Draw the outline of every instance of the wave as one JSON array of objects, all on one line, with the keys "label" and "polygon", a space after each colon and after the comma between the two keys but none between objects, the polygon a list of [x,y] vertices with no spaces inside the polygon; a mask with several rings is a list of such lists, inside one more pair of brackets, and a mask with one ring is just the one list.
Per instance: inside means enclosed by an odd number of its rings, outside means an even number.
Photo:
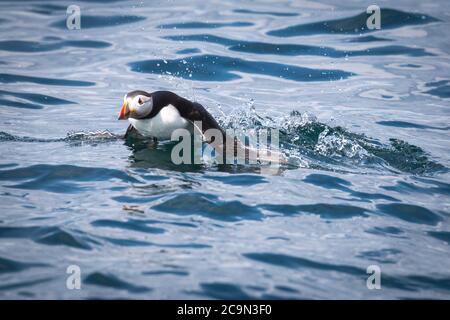
[{"label": "wave", "polygon": [[36,41],[10,40],[0,41],[0,50],[6,51],[17,52],[44,52],[57,50],[62,49],[66,47],[83,48],[92,48],[99,49],[109,47],[112,45],[107,42],[102,41],[86,40],[64,40],[46,41],[44,39],[38,42]]},{"label": "wave", "polygon": [[[369,16],[366,11],[355,16],[333,20],[327,20],[291,26],[285,28],[274,30],[267,32],[267,35],[282,37],[304,36],[322,34],[360,34],[375,31],[367,28],[366,21]],[[441,21],[425,14],[405,12],[398,10],[386,8],[381,8],[382,30],[389,29],[412,25],[427,24],[433,22]]]},{"label": "wave", "polygon": [[32,142],[30,143],[39,142],[66,142],[74,144],[87,143],[93,143],[113,141],[118,140],[123,138],[123,135],[113,133],[108,130],[98,130],[94,131],[75,131],[67,133],[66,137],[62,138],[37,138],[25,136],[19,136],[0,131],[0,142],[4,142],[8,141],[13,142]]},{"label": "wave", "polygon": [[68,86],[94,86],[95,84],[94,82],[86,81],[73,80],[38,77],[21,75],[13,74],[0,73],[0,83],[14,83],[23,82],[41,84],[47,85]]},{"label": "wave", "polygon": [[14,272],[19,272],[26,269],[30,268],[39,267],[44,267],[48,266],[47,264],[30,262],[24,262],[10,259],[4,258],[0,256],[0,274]]},{"label": "wave", "polygon": [[[373,170],[380,172],[387,171],[395,173],[409,173],[421,175],[426,175],[448,171],[446,167],[430,159],[428,154],[421,148],[398,139],[391,138],[387,144],[364,135],[353,133],[340,126],[334,127],[317,121],[314,115],[292,111],[289,116],[274,119],[270,117],[258,115],[251,104],[250,108],[242,108],[226,114],[222,113],[216,117],[220,125],[226,129],[234,129],[247,133],[257,133],[264,129],[276,129],[279,133],[280,151],[286,156],[287,164],[282,166],[285,169],[301,167],[331,171],[352,172],[367,172]],[[124,142],[133,151],[132,160],[137,167],[144,164],[170,170],[194,171],[206,169],[205,165],[176,165],[171,162],[171,151],[176,142],[159,144],[155,146],[149,146],[148,141],[132,137]],[[70,132],[65,138],[47,139],[14,136],[5,132],[0,132],[0,141],[33,142],[66,142],[72,145],[91,143],[101,143],[122,140],[123,136],[105,130],[90,132]],[[231,165],[224,165],[219,168],[226,171],[233,170]],[[248,172],[253,172],[254,166],[247,166]],[[363,199],[369,196],[359,194]],[[384,125],[392,125],[390,122]]]},{"label": "wave", "polygon": [[203,81],[229,81],[242,78],[238,73],[247,73],[259,75],[275,77],[281,79],[304,82],[317,81],[331,81],[344,79],[354,75],[354,73],[340,70],[326,69],[314,69],[292,65],[270,62],[248,60],[240,58],[215,55],[196,55],[178,59],[168,60],[162,59],[138,61],[132,62],[128,64],[132,71],[143,73],[162,74],[172,75],[192,80]]},{"label": "wave", "polygon": [[447,99],[450,98],[450,80],[439,80],[441,81],[430,82],[425,84],[425,88],[431,88],[423,93],[435,96],[441,98]]},{"label": "wave", "polygon": [[83,250],[91,250],[89,243],[94,243],[97,242],[80,231],[75,232],[73,231],[54,226],[47,227],[41,226],[14,227],[0,226],[0,239],[30,239],[37,243],[54,246],[59,246],[61,245]]},{"label": "wave", "polygon": [[[83,14],[81,20],[81,28],[85,29],[94,28],[114,27],[120,25],[134,23],[142,21],[147,18],[141,16],[127,15],[103,16],[92,16]],[[66,19],[65,19],[52,23],[50,26],[62,29],[67,29],[66,23]]]},{"label": "wave", "polygon": [[398,173],[403,172],[417,174],[429,174],[446,171],[446,167],[428,158],[428,154],[421,148],[398,139],[391,138],[388,144],[384,144],[375,139],[363,135],[350,132],[341,126],[333,127],[317,121],[314,115],[307,113],[301,113],[293,110],[290,115],[276,119],[259,116],[252,107],[245,112],[240,111],[219,117],[219,122],[224,128],[247,129],[258,130],[268,128],[279,129],[281,149],[289,159],[289,163],[298,167],[305,167],[336,171],[340,170],[345,171],[363,169],[387,170]]},{"label": "wave", "polygon": [[226,27],[244,27],[253,26],[253,23],[247,22],[225,22],[227,23],[221,22],[181,22],[183,23],[166,24],[157,26],[157,28],[164,29],[214,29]]},{"label": "wave", "polygon": [[96,286],[105,287],[113,289],[124,290],[131,293],[147,293],[153,289],[148,287],[133,284],[130,282],[125,281],[119,278],[114,275],[109,273],[98,272],[94,272],[87,275],[83,281],[84,284]]},{"label": "wave", "polygon": [[0,181],[19,182],[18,184],[8,185],[4,185],[7,187],[34,190],[44,190],[57,193],[75,193],[90,189],[82,182],[91,181],[98,181],[117,180],[126,183],[138,182],[139,181],[123,171],[115,169],[90,167],[85,167],[70,165],[61,165],[39,164],[24,167],[0,170]]},{"label": "wave", "polygon": [[[291,269],[297,269],[314,270],[321,272],[331,271],[359,278],[367,276],[366,269],[358,266],[320,262],[309,259],[284,254],[264,252],[252,252],[243,254],[244,257],[257,262],[279,267]],[[438,288],[446,292],[450,292],[450,278],[447,276],[425,276],[410,274],[412,275],[392,275],[383,273],[383,286],[389,288],[393,288],[410,291],[414,291],[421,290],[425,288]]]},{"label": "wave", "polygon": [[[47,95],[40,94],[34,93],[12,92],[13,91],[0,90],[0,97],[5,97],[0,99],[0,104],[6,106],[11,107],[31,109],[42,109],[46,105],[57,105],[76,104],[76,102],[71,101]],[[20,101],[15,100],[20,99],[26,100],[26,102]]]},{"label": "wave", "polygon": [[289,17],[298,16],[298,13],[290,12],[282,12],[266,11],[262,11],[246,9],[236,9],[232,12],[246,14],[250,14],[251,16],[256,14],[261,15],[268,15],[280,17]]},{"label": "wave", "polygon": [[383,46],[377,47],[373,47],[361,50],[340,50],[329,47],[321,46],[304,45],[296,44],[274,43],[261,42],[240,40],[236,40],[209,34],[197,34],[193,35],[187,35],[165,36],[164,39],[179,41],[198,41],[219,44],[225,46],[231,51],[242,52],[257,54],[267,54],[287,56],[310,55],[337,58],[345,58],[355,56],[368,56],[391,55],[422,56],[433,56],[434,54],[428,52],[422,48],[416,48],[398,45]]}]

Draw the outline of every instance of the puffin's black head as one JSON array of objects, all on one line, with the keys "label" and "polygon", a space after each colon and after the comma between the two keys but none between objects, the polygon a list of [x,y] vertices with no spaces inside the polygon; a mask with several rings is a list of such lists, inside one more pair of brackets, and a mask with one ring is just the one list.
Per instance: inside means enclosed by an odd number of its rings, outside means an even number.
[{"label": "puffin's black head", "polygon": [[130,92],[125,95],[122,107],[120,111],[118,119],[123,120],[130,118],[140,119],[145,117],[150,114],[153,108],[153,100],[151,94],[140,90]]}]

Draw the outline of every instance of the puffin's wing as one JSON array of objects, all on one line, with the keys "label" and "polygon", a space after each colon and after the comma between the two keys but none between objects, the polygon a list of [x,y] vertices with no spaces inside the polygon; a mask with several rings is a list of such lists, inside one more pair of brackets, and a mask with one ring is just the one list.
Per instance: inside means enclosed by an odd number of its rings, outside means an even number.
[{"label": "puffin's wing", "polygon": [[[194,102],[190,104],[190,108],[183,108],[180,113],[182,117],[189,120],[193,123],[197,121],[201,121],[201,127],[202,125],[201,131],[203,135],[208,129],[216,129],[224,133],[223,129],[220,126],[211,114],[199,103]],[[195,127],[199,130],[201,128]]]}]

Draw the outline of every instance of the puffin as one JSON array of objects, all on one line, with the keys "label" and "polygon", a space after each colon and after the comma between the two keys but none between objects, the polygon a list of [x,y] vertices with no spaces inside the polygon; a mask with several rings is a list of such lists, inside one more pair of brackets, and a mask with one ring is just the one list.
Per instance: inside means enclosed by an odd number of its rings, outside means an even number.
[{"label": "puffin", "polygon": [[225,132],[211,114],[200,104],[196,102],[192,102],[170,91],[156,91],[151,93],[141,90],[137,90],[129,92],[125,95],[118,119],[123,120],[127,119],[130,123],[124,137],[126,139],[130,134],[137,133],[144,137],[156,140],[170,140],[173,131],[177,129],[187,129],[193,132],[195,121],[201,121],[202,126],[201,129],[203,135],[209,129],[218,129],[225,138]]},{"label": "puffin", "polygon": [[[118,119],[123,120],[129,119],[130,124],[124,136],[125,140],[131,135],[137,134],[146,138],[152,138],[154,142],[161,140],[170,140],[173,131],[177,129],[187,129],[192,133],[196,130],[201,131],[204,141],[209,144],[213,144],[214,148],[227,159],[232,159],[241,154],[247,161],[249,157],[257,159],[259,163],[264,162],[278,163],[283,157],[279,152],[272,150],[266,155],[251,147],[247,146],[235,137],[228,136],[225,131],[220,126],[214,117],[199,103],[190,101],[170,91],[157,91],[150,93],[140,90],[136,90],[130,92],[125,95]],[[216,129],[222,136],[222,143],[216,142],[216,136],[208,136],[208,129]],[[194,122],[201,121],[201,128],[198,128]],[[231,148],[227,146],[229,140]]]}]

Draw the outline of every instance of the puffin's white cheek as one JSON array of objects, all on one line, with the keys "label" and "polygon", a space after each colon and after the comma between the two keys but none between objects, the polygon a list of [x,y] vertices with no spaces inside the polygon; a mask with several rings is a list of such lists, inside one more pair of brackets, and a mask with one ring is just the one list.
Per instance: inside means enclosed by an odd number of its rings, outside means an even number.
[{"label": "puffin's white cheek", "polygon": [[152,104],[143,104],[137,108],[136,113],[139,117],[144,117],[151,113],[152,109]]}]

